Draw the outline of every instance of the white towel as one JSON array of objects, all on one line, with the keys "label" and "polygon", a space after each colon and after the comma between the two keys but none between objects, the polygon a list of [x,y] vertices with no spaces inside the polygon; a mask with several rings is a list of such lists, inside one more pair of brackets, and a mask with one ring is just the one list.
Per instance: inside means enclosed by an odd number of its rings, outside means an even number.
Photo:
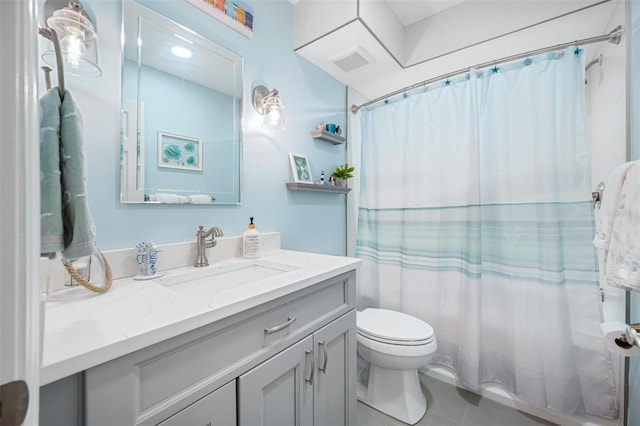
[{"label": "white towel", "polygon": [[629,168],[637,162],[627,162],[615,168],[605,183],[605,189],[603,193],[596,230],[596,234],[593,242],[595,247],[605,250],[608,250],[611,242],[611,238],[615,213],[618,209],[618,203],[621,191]]},{"label": "white towel", "polygon": [[158,193],[160,194],[156,194],[156,199],[158,202],[165,203],[180,203],[180,199],[178,195],[177,194],[163,193]]},{"label": "white towel", "polygon": [[202,194],[195,194],[187,197],[189,201],[188,202],[195,204],[211,204],[212,202],[212,198],[210,195]]},{"label": "white towel", "polygon": [[605,273],[608,284],[629,290],[640,291],[640,162],[636,161],[627,169],[626,175],[618,198],[618,202],[613,216],[611,236],[605,262]]}]

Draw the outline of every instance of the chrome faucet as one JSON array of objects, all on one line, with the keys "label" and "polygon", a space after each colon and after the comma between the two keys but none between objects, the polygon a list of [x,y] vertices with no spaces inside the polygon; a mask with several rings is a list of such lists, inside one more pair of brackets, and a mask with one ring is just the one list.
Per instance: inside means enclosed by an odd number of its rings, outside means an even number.
[{"label": "chrome faucet", "polygon": [[[200,224],[199,229],[196,233],[197,238],[196,247],[197,251],[196,255],[196,259],[194,263],[194,267],[204,267],[209,265],[208,260],[205,253],[207,248],[215,247],[216,243],[215,237],[219,237],[223,236],[222,230],[218,227],[211,227],[208,231],[204,231],[204,227]],[[205,240],[210,236],[212,237],[209,241]]]}]

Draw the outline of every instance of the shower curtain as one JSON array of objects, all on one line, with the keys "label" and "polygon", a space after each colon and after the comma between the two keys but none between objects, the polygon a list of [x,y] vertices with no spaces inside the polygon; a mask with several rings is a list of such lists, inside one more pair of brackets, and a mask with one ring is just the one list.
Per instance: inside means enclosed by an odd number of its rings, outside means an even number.
[{"label": "shower curtain", "polygon": [[590,183],[590,146],[586,135],[583,50],[572,48],[468,73],[391,99],[362,112],[361,188],[357,232],[356,255],[364,260],[359,281],[359,308],[379,307],[403,311],[432,324],[439,347],[433,361],[454,369],[463,385],[475,390],[482,384],[496,382],[532,405],[573,414],[587,413],[615,419],[618,414],[614,381],[600,331],[597,259],[592,243],[594,228]]}]

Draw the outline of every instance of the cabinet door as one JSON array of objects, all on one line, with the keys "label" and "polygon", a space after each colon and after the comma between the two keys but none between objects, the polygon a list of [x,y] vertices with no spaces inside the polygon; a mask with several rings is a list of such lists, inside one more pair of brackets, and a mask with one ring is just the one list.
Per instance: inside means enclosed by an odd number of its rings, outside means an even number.
[{"label": "cabinet door", "polygon": [[233,381],[215,391],[201,399],[159,424],[159,426],[236,426],[236,390],[235,381]]},{"label": "cabinet door", "polygon": [[328,426],[351,425],[355,424],[356,414],[356,312],[353,310],[314,333],[314,347],[316,354],[316,377],[314,385],[314,426]]},{"label": "cabinet door", "polygon": [[313,337],[309,336],[239,377],[238,382],[238,425],[243,426],[305,426],[313,424],[313,383],[315,379],[313,347]]}]

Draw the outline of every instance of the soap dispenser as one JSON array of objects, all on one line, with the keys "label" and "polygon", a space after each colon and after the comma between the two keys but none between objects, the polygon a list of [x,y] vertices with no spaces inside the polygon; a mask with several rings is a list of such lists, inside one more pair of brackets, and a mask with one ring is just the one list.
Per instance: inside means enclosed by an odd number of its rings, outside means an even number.
[{"label": "soap dispenser", "polygon": [[250,216],[250,222],[248,226],[248,230],[243,234],[243,258],[258,258],[260,255],[260,233],[256,230],[253,222],[254,218]]}]

